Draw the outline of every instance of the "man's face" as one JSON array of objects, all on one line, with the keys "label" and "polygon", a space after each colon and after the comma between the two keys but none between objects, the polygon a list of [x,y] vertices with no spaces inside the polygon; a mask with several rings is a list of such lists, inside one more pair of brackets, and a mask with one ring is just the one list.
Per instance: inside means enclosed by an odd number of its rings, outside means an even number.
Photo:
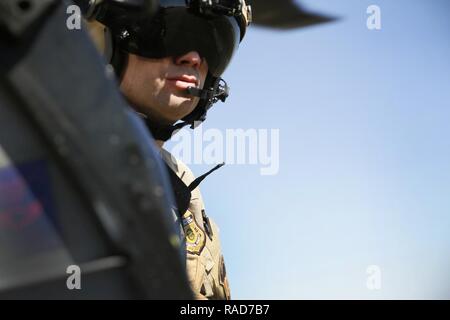
[{"label": "man's face", "polygon": [[152,59],[142,57],[132,54],[129,55],[128,63],[120,86],[121,90],[128,100],[137,111],[144,114],[157,121],[168,124],[172,124],[190,114],[198,104],[199,98],[190,96],[186,93],[186,89],[190,87],[203,88],[208,71],[208,66],[206,60],[201,58],[198,52],[193,51],[187,53],[182,56],[174,58]]}]

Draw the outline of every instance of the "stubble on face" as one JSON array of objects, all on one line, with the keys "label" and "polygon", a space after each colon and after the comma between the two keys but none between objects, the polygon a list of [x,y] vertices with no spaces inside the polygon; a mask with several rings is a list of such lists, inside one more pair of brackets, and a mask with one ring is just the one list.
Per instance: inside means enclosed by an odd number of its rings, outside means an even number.
[{"label": "stubble on face", "polygon": [[172,124],[190,114],[195,108],[198,103],[199,99],[191,96],[187,94],[184,88],[185,84],[169,80],[181,76],[194,77],[198,80],[197,87],[203,88],[207,73],[207,66],[206,61],[198,68],[182,65],[176,65],[173,58],[154,59],[144,58],[136,55],[130,54],[126,70],[123,77],[120,87],[123,94],[135,110],[161,123]]}]

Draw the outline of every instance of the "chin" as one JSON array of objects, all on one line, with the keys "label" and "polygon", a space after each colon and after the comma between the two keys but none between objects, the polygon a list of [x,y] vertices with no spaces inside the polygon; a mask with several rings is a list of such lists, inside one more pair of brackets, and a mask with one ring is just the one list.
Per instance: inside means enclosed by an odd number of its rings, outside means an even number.
[{"label": "chin", "polygon": [[188,97],[171,97],[170,105],[170,109],[176,111],[178,115],[179,114],[190,114],[195,108],[195,104],[196,106],[197,102],[194,98]]}]

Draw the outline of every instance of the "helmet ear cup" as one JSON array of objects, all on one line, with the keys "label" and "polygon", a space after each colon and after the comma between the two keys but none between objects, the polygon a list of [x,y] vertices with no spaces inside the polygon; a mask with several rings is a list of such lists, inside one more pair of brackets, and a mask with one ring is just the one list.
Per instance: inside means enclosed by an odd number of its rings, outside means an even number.
[{"label": "helmet ear cup", "polygon": [[117,77],[120,81],[124,74],[126,67],[128,59],[128,53],[120,49],[116,42],[113,34],[110,29],[106,26],[104,33],[105,40],[104,57],[107,62],[112,66]]}]

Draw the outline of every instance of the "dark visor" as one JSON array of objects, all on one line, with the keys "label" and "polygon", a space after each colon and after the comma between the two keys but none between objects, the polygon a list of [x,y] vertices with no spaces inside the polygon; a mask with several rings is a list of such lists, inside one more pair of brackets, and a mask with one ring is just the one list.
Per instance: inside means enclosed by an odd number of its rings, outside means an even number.
[{"label": "dark visor", "polygon": [[134,23],[126,29],[130,32],[126,37],[120,36],[117,40],[120,47],[126,51],[145,57],[152,58],[177,57],[191,51],[196,51],[207,61],[210,73],[216,77],[221,76],[230,62],[239,45],[240,37],[240,28],[235,18],[223,15],[207,16],[197,14],[185,7],[160,8],[159,13],[152,19],[144,19]]}]

